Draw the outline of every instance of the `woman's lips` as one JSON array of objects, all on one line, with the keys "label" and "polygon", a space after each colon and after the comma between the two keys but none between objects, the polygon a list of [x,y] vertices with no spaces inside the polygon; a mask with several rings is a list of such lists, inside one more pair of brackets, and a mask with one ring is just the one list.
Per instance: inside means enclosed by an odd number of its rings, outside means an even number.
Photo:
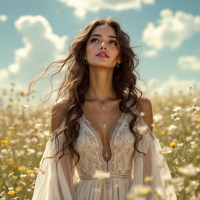
[{"label": "woman's lips", "polygon": [[103,58],[109,58],[107,56],[103,55],[97,55],[98,57]]}]

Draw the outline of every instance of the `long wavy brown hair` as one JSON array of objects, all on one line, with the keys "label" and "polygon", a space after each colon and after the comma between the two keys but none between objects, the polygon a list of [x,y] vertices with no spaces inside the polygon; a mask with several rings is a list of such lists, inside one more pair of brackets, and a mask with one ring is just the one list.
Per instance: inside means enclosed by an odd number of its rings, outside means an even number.
[{"label": "long wavy brown hair", "polygon": [[[59,88],[50,91],[49,98],[45,102],[48,100],[53,92],[58,90],[57,98],[55,103],[60,99],[67,99],[65,106],[65,113],[66,119],[65,126],[58,131],[54,131],[55,140],[64,131],[66,139],[63,143],[62,149],[53,156],[48,158],[57,157],[57,161],[64,156],[67,155],[65,150],[68,149],[72,158],[75,154],[78,158],[78,159],[74,166],[80,161],[80,154],[74,149],[74,145],[79,135],[80,125],[77,121],[83,114],[83,110],[81,108],[85,101],[85,97],[84,95],[89,86],[89,70],[88,63],[86,66],[83,55],[86,50],[86,44],[91,34],[96,27],[104,25],[107,25],[111,27],[115,30],[117,40],[120,46],[120,52],[116,59],[121,56],[122,60],[120,68],[115,67],[113,73],[113,85],[116,94],[121,101],[118,108],[123,112],[131,114],[133,118],[130,122],[129,127],[130,130],[135,137],[134,148],[137,152],[145,154],[137,149],[137,143],[142,139],[142,135],[134,131],[133,128],[136,125],[137,115],[131,111],[131,107],[138,103],[142,95],[142,91],[140,91],[136,85],[139,75],[136,69],[139,63],[138,55],[133,52],[134,47],[130,47],[130,38],[128,34],[122,30],[120,24],[113,18],[108,18],[106,19],[96,19],[90,22],[75,39],[75,40],[69,47],[67,55],[61,59],[52,62],[43,73],[31,81],[28,93],[30,92],[36,81],[45,75],[52,64],[61,64],[56,67],[55,72],[51,76],[51,88],[52,86],[52,77],[60,73],[64,68],[65,70],[64,77],[59,87]],[[128,108],[126,103],[132,98],[132,103]],[[62,155],[58,157],[56,156],[62,151]],[[141,94],[138,98],[137,91]]]}]

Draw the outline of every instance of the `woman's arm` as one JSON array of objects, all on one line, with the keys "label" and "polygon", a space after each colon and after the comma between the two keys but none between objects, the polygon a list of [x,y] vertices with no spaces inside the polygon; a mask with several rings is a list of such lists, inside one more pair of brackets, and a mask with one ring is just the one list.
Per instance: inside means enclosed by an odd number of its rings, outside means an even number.
[{"label": "woman's arm", "polygon": [[[63,144],[66,140],[65,135],[63,130],[57,137],[51,137],[48,141],[45,148],[42,158],[40,162],[39,167],[45,173],[39,172],[36,179],[34,191],[32,200],[64,200],[66,199],[71,200],[75,200],[75,190],[74,183],[78,180],[78,176],[75,172],[75,168],[72,169],[74,163],[72,158],[70,158],[69,150],[65,148],[65,156],[62,156],[62,152]],[[65,121],[66,119],[64,115],[65,111],[64,110],[64,105],[62,101],[52,107],[51,130],[54,135],[56,131],[62,129],[65,125]],[[57,164],[57,169],[56,166],[56,161],[59,156],[60,158]],[[56,155],[58,156],[54,155],[59,151],[61,151]],[[54,158],[48,158],[46,157],[53,157]]]}]

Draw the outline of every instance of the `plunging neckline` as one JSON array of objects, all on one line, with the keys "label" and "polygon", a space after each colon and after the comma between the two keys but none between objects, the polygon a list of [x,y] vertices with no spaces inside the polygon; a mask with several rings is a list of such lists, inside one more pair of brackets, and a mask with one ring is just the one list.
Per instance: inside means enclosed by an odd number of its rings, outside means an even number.
[{"label": "plunging neckline", "polygon": [[[86,119],[84,114],[82,114],[82,118],[84,122],[85,121],[88,126],[88,127],[95,136],[97,138],[99,145],[101,149],[100,154],[100,158],[103,163],[108,165],[108,170],[109,168],[109,164],[113,159],[113,151],[112,153],[114,138],[115,140],[115,136],[117,132],[117,131],[122,123],[122,122],[125,117],[125,114],[127,114],[123,112],[117,123],[117,126],[116,126],[114,131],[111,137],[111,139],[109,143],[110,144],[110,148],[111,156],[109,160],[107,162],[102,155],[103,153],[103,144],[99,136],[95,130],[91,125],[91,122],[87,119]],[[132,100],[128,101],[126,105],[128,105],[131,101]]]},{"label": "plunging neckline", "polygon": [[101,149],[100,153],[101,151],[100,155],[101,161],[102,159],[104,163],[109,163],[113,158],[113,154],[112,150],[113,146],[113,142],[118,129],[119,129],[119,125],[120,126],[122,121],[123,121],[125,114],[124,112],[123,112],[117,123],[117,126],[116,126],[114,131],[111,137],[111,139],[109,143],[110,143],[110,147],[111,155],[110,159],[107,161],[104,159],[102,155],[103,151],[103,144],[99,136],[95,130],[91,125],[91,122],[87,119],[86,119],[84,114],[82,114],[82,118],[87,124],[89,128],[95,136],[97,139]]}]

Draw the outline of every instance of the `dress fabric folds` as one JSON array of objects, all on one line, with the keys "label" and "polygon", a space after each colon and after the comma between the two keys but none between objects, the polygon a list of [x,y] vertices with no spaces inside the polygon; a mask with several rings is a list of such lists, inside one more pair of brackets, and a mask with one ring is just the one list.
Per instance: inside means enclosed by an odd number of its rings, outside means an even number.
[{"label": "dress fabric folds", "polygon": [[[134,190],[138,186],[142,185],[147,186],[151,186],[153,191],[158,188],[164,191],[164,200],[177,200],[177,199],[173,185],[166,185],[164,181],[165,177],[169,180],[172,179],[170,172],[164,157],[161,152],[161,147],[157,139],[146,124],[140,115],[135,106],[130,109],[139,116],[136,124],[133,129],[138,133],[138,127],[143,126],[147,126],[147,130],[144,132],[143,137],[139,142],[137,148],[141,152],[146,153],[146,156],[135,151],[133,145],[134,143],[134,136],[129,129],[129,124],[132,119],[130,114],[123,113],[116,126],[110,142],[111,158],[107,164],[102,155],[103,145],[97,133],[91,126],[91,124],[83,115],[78,121],[80,125],[79,135],[74,147],[81,157],[77,165],[72,169],[77,160],[75,156],[72,159],[69,154],[64,156],[58,161],[57,170],[56,169],[56,156],[52,159],[48,158],[44,159],[45,157],[54,156],[59,148],[60,151],[65,140],[64,130],[58,137],[59,145],[54,135],[48,140],[41,160],[39,164],[40,171],[38,173],[35,184],[32,200],[126,200],[126,195]],[[104,184],[100,184],[97,179],[93,178],[95,170],[110,172],[111,176],[104,180]],[[154,192],[144,196],[148,200],[160,200]],[[152,182],[145,182],[145,177],[148,177],[152,176],[154,178]],[[66,118],[65,118],[60,127],[55,131],[57,131],[64,127]],[[57,156],[63,155],[62,150]],[[131,104],[131,99],[127,104]],[[67,149],[64,154],[68,153]],[[134,150],[136,154],[133,156]]]}]

